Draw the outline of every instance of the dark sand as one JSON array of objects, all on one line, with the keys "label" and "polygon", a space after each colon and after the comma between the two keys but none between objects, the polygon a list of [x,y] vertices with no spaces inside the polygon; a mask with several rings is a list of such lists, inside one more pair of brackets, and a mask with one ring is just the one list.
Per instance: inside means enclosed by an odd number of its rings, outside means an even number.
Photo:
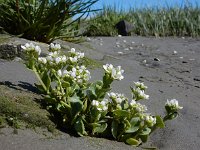
[{"label": "dark sand", "polygon": [[[88,42],[83,43],[79,45],[59,41],[62,45],[75,47],[83,51],[88,57],[99,60],[105,64],[110,62],[114,65],[121,65],[125,71],[124,75],[125,79],[121,81],[114,82],[112,91],[115,92],[125,93],[130,98],[130,91],[129,87],[132,85],[132,81],[143,81],[148,87],[147,92],[146,93],[150,95],[150,100],[143,101],[148,107],[148,111],[154,114],[159,114],[164,115],[164,105],[167,99],[171,99],[174,98],[178,100],[180,105],[184,107],[180,112],[180,116],[176,119],[166,123],[166,128],[155,131],[146,145],[156,147],[162,150],[199,150],[200,144],[200,70],[200,43],[199,39],[185,38],[160,38],[128,37],[97,37],[93,38],[88,38]],[[0,140],[0,149],[3,150],[60,150],[66,149],[67,150],[97,150],[95,149],[104,150],[111,149],[115,150],[122,149],[128,150],[134,148],[119,142],[104,139],[85,137],[76,138],[65,133],[58,137],[48,138],[31,130],[20,130],[17,135],[12,134],[12,129],[8,128],[1,129]],[[37,81],[32,72],[27,70],[22,63],[15,61],[10,62],[2,60],[0,62],[0,82],[10,81],[12,83],[16,85],[25,82],[32,84]],[[101,79],[104,71],[101,69],[91,70],[92,80]]]}]

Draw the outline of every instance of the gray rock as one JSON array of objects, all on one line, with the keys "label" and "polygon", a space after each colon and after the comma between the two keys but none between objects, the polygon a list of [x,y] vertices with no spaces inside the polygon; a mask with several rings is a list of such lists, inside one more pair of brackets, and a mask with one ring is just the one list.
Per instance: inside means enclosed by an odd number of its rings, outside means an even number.
[{"label": "gray rock", "polygon": [[9,59],[13,60],[17,55],[18,57],[18,47],[14,45],[8,44],[2,44],[4,45],[0,45],[0,58],[3,59]]},{"label": "gray rock", "polygon": [[122,20],[118,22],[115,26],[117,28],[118,32],[118,34],[123,35],[121,36],[126,36],[130,35],[130,34],[133,29],[133,25],[129,22],[126,21],[126,20]]}]

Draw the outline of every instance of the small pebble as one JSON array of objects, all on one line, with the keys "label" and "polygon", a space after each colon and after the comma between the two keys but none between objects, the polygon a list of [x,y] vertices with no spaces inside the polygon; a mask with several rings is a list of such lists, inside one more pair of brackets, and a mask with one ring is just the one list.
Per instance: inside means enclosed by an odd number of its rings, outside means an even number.
[{"label": "small pebble", "polygon": [[133,41],[130,43],[134,44],[136,42]]},{"label": "small pebble", "polygon": [[190,61],[194,61],[196,59],[191,58],[193,59],[189,59]]},{"label": "small pebble", "polygon": [[122,41],[125,43],[128,41],[124,40]]},{"label": "small pebble", "polygon": [[142,48],[144,45],[145,44],[141,44]]},{"label": "small pebble", "polygon": [[146,64],[147,62],[147,60],[143,60],[143,63]]},{"label": "small pebble", "polygon": [[177,51],[173,51],[174,54],[177,54]]},{"label": "small pebble", "polygon": [[160,61],[160,59],[156,58],[154,58],[154,61]]},{"label": "small pebble", "polygon": [[123,52],[118,52],[118,54],[123,54]]},{"label": "small pebble", "polygon": [[130,49],[128,48],[123,49],[126,51],[127,51]]},{"label": "small pebble", "polygon": [[104,45],[102,44],[104,43],[100,43],[100,46]]},{"label": "small pebble", "polygon": [[130,47],[128,48],[132,50],[133,48],[134,47]]},{"label": "small pebble", "polygon": [[183,57],[178,57],[181,59],[183,59]]},{"label": "small pebble", "polygon": [[122,35],[118,35],[118,37],[122,37]]},{"label": "small pebble", "polygon": [[115,46],[119,48],[120,46],[121,45],[117,45]]},{"label": "small pebble", "polygon": [[121,42],[116,42],[117,45],[121,44],[119,43]]}]

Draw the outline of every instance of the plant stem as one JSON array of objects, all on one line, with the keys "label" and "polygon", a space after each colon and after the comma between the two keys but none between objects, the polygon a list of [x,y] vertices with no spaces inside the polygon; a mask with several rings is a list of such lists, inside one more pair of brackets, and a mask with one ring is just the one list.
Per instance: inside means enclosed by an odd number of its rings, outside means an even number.
[{"label": "plant stem", "polygon": [[38,73],[34,67],[33,70],[36,76],[43,88],[47,93],[48,95],[49,91],[47,91],[47,88],[41,79]]}]

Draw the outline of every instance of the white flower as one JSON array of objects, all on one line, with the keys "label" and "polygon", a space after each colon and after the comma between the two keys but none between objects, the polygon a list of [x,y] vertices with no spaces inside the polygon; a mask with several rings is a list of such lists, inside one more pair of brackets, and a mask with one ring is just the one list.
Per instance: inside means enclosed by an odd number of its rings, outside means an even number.
[{"label": "white flower", "polygon": [[68,75],[69,75],[69,72],[66,70],[63,71],[63,76]]},{"label": "white flower", "polygon": [[139,96],[143,98],[141,99],[149,99],[149,95],[145,94],[144,91],[145,90],[138,90]]},{"label": "white flower", "polygon": [[66,62],[67,61],[67,57],[64,55],[62,57],[61,56],[62,62]]},{"label": "white flower", "polygon": [[94,106],[98,106],[97,107],[99,106],[99,101],[95,100],[93,100],[91,104]]},{"label": "white flower", "polygon": [[47,55],[54,57],[57,57],[58,53],[57,51],[53,52],[51,52]]},{"label": "white flower", "polygon": [[55,58],[56,65],[57,64],[58,64],[63,60],[59,57]]},{"label": "white flower", "polygon": [[133,89],[132,91],[135,96],[136,100],[145,99],[149,99],[149,95],[148,95],[144,93],[146,91],[139,89],[141,88],[135,88],[137,89]]},{"label": "white flower", "polygon": [[103,65],[104,70],[108,73],[111,73],[113,68],[113,65],[111,64],[105,64],[107,65]]},{"label": "white flower", "polygon": [[122,80],[124,78],[122,74],[123,72],[124,74],[124,70],[121,69],[121,66],[119,66],[116,68],[114,68],[112,64],[105,64],[107,65],[103,65],[103,67],[106,72],[106,73],[111,74],[111,77],[116,80]]},{"label": "white flower", "polygon": [[108,106],[108,100],[106,99],[104,99],[100,102],[96,100],[93,100],[91,104],[91,105],[96,107],[98,109],[96,110],[102,111],[106,111],[108,108],[107,104]]},{"label": "white flower", "polygon": [[32,43],[27,43],[23,46],[22,44],[21,48],[26,51],[34,51],[38,53],[39,56],[41,52],[41,50],[39,46],[36,46]]},{"label": "white flower", "polygon": [[71,52],[70,50],[71,53],[75,53],[75,48],[71,48]]},{"label": "white flower", "polygon": [[125,77],[122,75],[124,72],[125,71],[121,69],[121,66],[118,66],[116,69],[112,69],[112,73],[111,74],[112,78],[117,80],[121,80]]},{"label": "white flower", "polygon": [[76,56],[74,57],[69,57],[69,60],[73,63],[77,62],[78,60]]},{"label": "white flower", "polygon": [[150,126],[152,126],[156,124],[156,118],[151,116],[152,115],[146,115],[145,114],[144,119]]},{"label": "white flower", "polygon": [[58,70],[57,73],[60,78],[62,75],[62,71],[60,70]]},{"label": "white flower", "polygon": [[40,57],[39,56],[38,61],[44,64],[46,64],[47,63],[47,59],[43,57]]},{"label": "white flower", "polygon": [[133,99],[130,103],[131,106],[135,105],[136,103],[135,99],[134,101]]},{"label": "white flower", "polygon": [[134,82],[134,83],[137,89],[138,88],[139,88],[143,90],[147,89],[147,86],[143,85],[145,84],[141,82]]},{"label": "white flower", "polygon": [[123,94],[116,93],[110,92],[112,93],[108,93],[108,96],[114,101],[118,104],[119,104],[123,103],[121,102],[127,99]]},{"label": "white flower", "polygon": [[41,50],[39,46],[35,46],[35,50],[38,54],[39,56],[41,52]]},{"label": "white flower", "polygon": [[176,99],[173,99],[169,101],[168,99],[165,105],[173,108],[174,109],[182,109],[184,107],[179,106],[178,101]]},{"label": "white flower", "polygon": [[84,57],[84,53],[79,53],[78,51],[77,56],[77,58],[83,58]]},{"label": "white flower", "polygon": [[130,106],[136,110],[137,112],[141,113],[142,112],[146,112],[147,111],[147,107],[146,106],[139,103],[136,103],[135,99],[134,101],[133,99],[130,103]]},{"label": "white flower", "polygon": [[61,48],[60,44],[55,44],[51,43],[49,46],[50,49],[55,50],[60,50]]}]

